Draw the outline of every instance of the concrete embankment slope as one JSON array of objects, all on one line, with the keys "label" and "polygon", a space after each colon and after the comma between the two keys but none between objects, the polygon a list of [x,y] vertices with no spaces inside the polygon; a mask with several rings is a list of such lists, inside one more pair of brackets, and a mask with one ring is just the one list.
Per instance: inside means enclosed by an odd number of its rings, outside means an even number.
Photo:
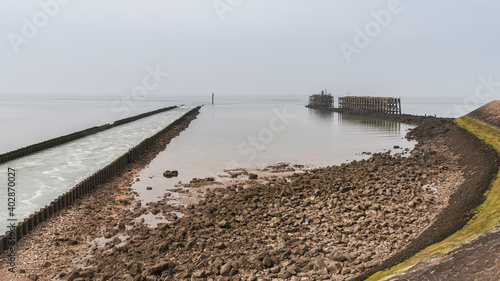
[{"label": "concrete embankment slope", "polygon": [[[474,217],[461,229],[443,241],[428,247],[404,262],[390,269],[372,276],[367,280],[483,280],[500,280],[500,170],[484,194],[482,204],[476,208]],[[500,156],[500,101],[494,101],[454,121],[454,122],[494,149]]]},{"label": "concrete embankment slope", "polygon": [[500,128],[500,100],[496,100],[491,102],[468,114],[467,116],[495,127]]}]

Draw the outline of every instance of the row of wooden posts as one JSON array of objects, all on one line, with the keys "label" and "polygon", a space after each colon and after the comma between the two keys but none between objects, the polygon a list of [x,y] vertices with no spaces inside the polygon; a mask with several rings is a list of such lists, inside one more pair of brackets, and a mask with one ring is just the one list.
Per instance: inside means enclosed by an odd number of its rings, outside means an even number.
[{"label": "row of wooden posts", "polygon": [[[196,107],[153,136],[146,139],[136,146],[105,167],[101,169],[78,184],[70,190],[57,198],[43,208],[31,215],[22,222],[19,222],[13,233],[8,230],[5,235],[0,237],[0,254],[9,249],[9,241],[13,236],[16,241],[25,236],[37,226],[43,222],[54,216],[61,210],[72,205],[75,201],[96,188],[100,184],[104,183],[120,171],[126,166],[137,159],[153,145],[158,138],[170,130],[174,126],[180,123],[188,116],[193,114],[198,111],[201,107]],[[139,118],[141,118],[161,112],[160,110],[155,113],[149,113]],[[134,119],[128,122],[139,119],[134,117]]]},{"label": "row of wooden posts", "polygon": [[365,97],[347,96],[345,97],[339,97],[338,100],[339,108],[344,109],[348,109],[358,111],[364,111],[379,112],[389,114],[401,114],[401,102],[400,98],[382,97]]},{"label": "row of wooden posts", "polygon": [[84,137],[90,135],[127,123],[146,117],[162,112],[170,110],[176,108],[176,106],[172,106],[130,117],[122,119],[117,121],[112,124],[107,124],[100,126],[93,127],[88,129],[77,132],[67,135],[55,138],[39,143],[35,144],[25,147],[0,155],[0,164],[25,156],[47,149]]}]

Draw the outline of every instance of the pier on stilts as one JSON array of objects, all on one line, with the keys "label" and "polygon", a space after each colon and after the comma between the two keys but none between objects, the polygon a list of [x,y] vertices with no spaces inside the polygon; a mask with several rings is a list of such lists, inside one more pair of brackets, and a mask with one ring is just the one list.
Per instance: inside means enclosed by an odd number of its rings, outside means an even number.
[{"label": "pier on stilts", "polygon": [[338,108],[343,109],[348,109],[358,111],[378,112],[382,113],[391,114],[401,114],[401,98],[385,97],[356,96],[346,96],[344,97],[338,97]]},{"label": "pier on stilts", "polygon": [[333,108],[334,102],[333,96],[330,94],[326,94],[326,90],[324,91],[322,90],[320,94],[314,94],[309,97],[309,104],[306,106],[310,108],[327,109]]}]

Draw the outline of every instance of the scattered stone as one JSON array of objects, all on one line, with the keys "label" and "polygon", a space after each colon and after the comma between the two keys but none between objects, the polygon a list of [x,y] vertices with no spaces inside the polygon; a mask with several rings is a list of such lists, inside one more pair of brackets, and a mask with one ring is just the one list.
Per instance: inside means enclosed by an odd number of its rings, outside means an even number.
[{"label": "scattered stone", "polygon": [[135,277],[136,276],[142,272],[142,268],[140,263],[136,262],[134,263],[133,263],[129,266],[128,271],[129,272],[131,276]]},{"label": "scattered stone", "polygon": [[233,268],[231,264],[227,263],[223,265],[220,270],[220,275],[225,276],[229,276],[230,273]]},{"label": "scattered stone", "polygon": [[116,237],[115,237],[112,242],[113,245],[117,245],[123,242],[122,241],[120,238]]},{"label": "scattered stone", "polygon": [[194,278],[201,278],[205,277],[205,271],[203,270],[197,270],[193,272],[191,277]]},{"label": "scattered stone", "polygon": [[77,270],[74,270],[68,274],[62,275],[62,274],[59,276],[64,276],[63,280],[69,281],[73,281],[77,278],[80,277],[80,276]]},{"label": "scattered stone", "polygon": [[262,264],[266,267],[271,267],[273,266],[273,262],[271,258],[267,255],[266,255],[262,261]]},{"label": "scattered stone", "polygon": [[163,176],[168,178],[177,177],[178,175],[178,171],[175,170],[171,171],[168,170],[164,172],[163,175]]}]

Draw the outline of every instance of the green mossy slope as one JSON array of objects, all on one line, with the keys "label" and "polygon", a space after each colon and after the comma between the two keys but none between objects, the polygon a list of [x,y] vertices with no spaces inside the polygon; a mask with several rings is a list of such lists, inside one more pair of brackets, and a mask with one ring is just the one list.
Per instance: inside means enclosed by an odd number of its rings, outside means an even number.
[{"label": "green mossy slope", "polygon": [[[402,263],[384,271],[378,272],[366,280],[380,280],[393,274],[401,273],[420,262],[428,259],[436,255],[446,253],[474,239],[484,232],[500,223],[500,171],[489,189],[485,194],[485,200],[476,210],[475,215],[466,226],[441,242],[430,246],[426,248],[414,256],[409,258]],[[489,125],[467,116],[464,116],[454,120],[458,125],[470,132],[483,141],[490,145],[500,154],[500,128]]]}]

